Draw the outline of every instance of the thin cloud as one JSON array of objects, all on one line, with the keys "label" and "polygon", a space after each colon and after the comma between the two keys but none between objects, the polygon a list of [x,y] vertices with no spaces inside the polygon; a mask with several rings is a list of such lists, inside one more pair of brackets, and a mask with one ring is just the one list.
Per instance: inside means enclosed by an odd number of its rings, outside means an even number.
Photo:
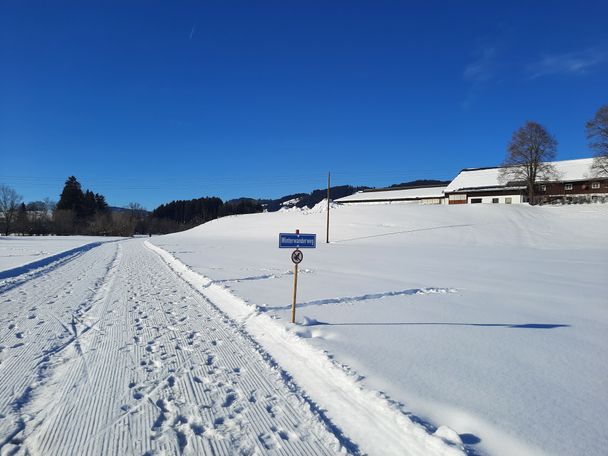
[{"label": "thin cloud", "polygon": [[496,64],[496,47],[486,47],[480,51],[480,55],[474,60],[464,67],[463,78],[468,81],[477,82],[482,82],[490,79],[494,75]]},{"label": "thin cloud", "polygon": [[196,25],[195,23],[192,27],[189,37],[189,40],[192,40],[193,37],[195,32]]},{"label": "thin cloud", "polygon": [[470,84],[464,99],[461,105],[463,109],[468,110],[475,103],[487,86],[496,75],[498,66],[497,55],[497,49],[493,46],[485,46],[478,51],[475,58],[469,63],[465,67],[462,74],[463,79]]},{"label": "thin cloud", "polygon": [[608,53],[595,49],[588,49],[583,51],[566,53],[553,55],[544,55],[541,59],[526,66],[526,72],[532,80],[540,77],[561,74],[580,75],[588,73],[591,68],[603,63],[608,59]]}]

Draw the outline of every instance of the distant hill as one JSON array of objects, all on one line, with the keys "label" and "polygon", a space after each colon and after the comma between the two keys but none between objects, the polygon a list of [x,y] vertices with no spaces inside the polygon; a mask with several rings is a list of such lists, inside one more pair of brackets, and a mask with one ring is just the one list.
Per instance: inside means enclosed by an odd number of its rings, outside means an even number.
[{"label": "distant hill", "polygon": [[[123,207],[109,206],[108,209],[112,212],[118,213],[127,212],[131,212],[131,209]],[[148,211],[144,209],[139,209],[135,211],[140,215],[144,215],[146,216],[150,214],[150,211]]]},{"label": "distant hill", "polygon": [[[259,199],[244,197],[224,201],[216,197],[207,197],[188,200],[179,200],[160,205],[150,213],[146,211],[150,216],[152,232],[170,232],[183,230],[214,219],[229,215],[254,213],[266,211],[273,212],[286,208],[312,208],[327,197],[327,189],[316,189],[308,193],[299,193],[291,194],[275,199]],[[330,199],[334,200],[351,195],[359,191],[372,189],[372,187],[343,185],[330,187]],[[389,188],[432,185],[447,185],[450,181],[430,180],[416,180],[409,182],[391,185]],[[112,211],[121,212],[130,210],[126,208],[110,207]]]},{"label": "distant hill", "polygon": [[[310,208],[327,198],[327,189],[316,189],[309,193],[301,193],[289,195],[276,199],[259,200],[266,211],[273,212],[285,208],[297,207],[302,208],[306,207]],[[353,187],[349,185],[330,187],[330,199],[334,200],[340,198],[350,195],[358,191],[369,188],[367,187]]]}]

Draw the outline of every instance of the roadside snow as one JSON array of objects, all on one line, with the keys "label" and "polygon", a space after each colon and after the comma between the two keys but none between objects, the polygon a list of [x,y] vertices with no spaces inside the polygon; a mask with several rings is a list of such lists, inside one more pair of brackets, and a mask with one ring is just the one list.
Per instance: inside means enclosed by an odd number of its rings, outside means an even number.
[{"label": "roadside snow", "polygon": [[[608,443],[603,423],[608,405],[608,359],[603,355],[608,342],[607,280],[608,252],[608,207],[600,205],[559,207],[378,205],[333,208],[331,242],[325,245],[323,204],[311,210],[227,217],[178,234],[155,238],[151,241],[180,260],[209,281],[205,292],[226,293],[219,306],[242,324],[345,431],[354,418],[330,411],[343,401],[328,392],[319,394],[310,362],[333,378],[337,368],[352,380],[352,391],[368,392],[388,414],[410,412],[412,421],[438,426],[437,437],[454,443],[461,439],[467,450],[476,454],[503,454],[602,455]],[[304,251],[298,290],[297,326],[288,324],[293,275],[288,250],[277,249],[277,233],[297,230],[318,233],[318,249]],[[361,445],[376,445],[364,437]]]},{"label": "roadside snow", "polygon": [[113,238],[88,236],[0,236],[0,271],[15,268],[53,256],[59,253],[74,249],[89,244],[116,240],[121,238]]}]

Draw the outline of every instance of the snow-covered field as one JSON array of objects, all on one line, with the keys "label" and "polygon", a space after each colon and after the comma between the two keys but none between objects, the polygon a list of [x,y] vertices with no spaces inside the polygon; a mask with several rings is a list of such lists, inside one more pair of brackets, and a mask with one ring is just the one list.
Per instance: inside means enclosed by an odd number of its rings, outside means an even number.
[{"label": "snow-covered field", "polygon": [[[589,205],[562,207],[494,206],[424,206],[396,204],[336,208],[332,214],[332,243],[324,244],[325,216],[321,209],[227,217],[175,235],[101,243],[97,238],[2,238],[0,264],[0,454],[344,454],[447,455],[467,453],[474,455],[601,455],[608,446],[604,421],[608,404],[608,272],[608,205]],[[278,249],[278,233],[296,230],[318,233],[317,250],[305,250],[298,287],[297,325],[288,324],[293,278],[290,250]]]},{"label": "snow-covered field", "polygon": [[42,262],[49,259],[54,260],[54,256],[70,250],[79,248],[84,246],[101,242],[107,242],[119,238],[105,238],[89,236],[47,236],[33,237],[27,236],[23,237],[19,236],[0,236],[0,271],[16,268],[35,262]]},{"label": "snow-covered field", "polygon": [[[331,244],[324,244],[325,214],[320,210],[282,212],[223,218],[180,234],[151,238],[153,242],[211,281],[199,280],[198,284],[209,292],[243,298],[241,304],[220,298],[220,307],[235,319],[284,367],[341,430],[365,451],[382,453],[376,442],[361,433],[344,403],[357,396],[335,370],[339,369],[364,391],[376,391],[376,401],[388,407],[370,412],[376,421],[389,410],[412,414],[413,420],[431,427],[447,426],[458,433],[470,454],[601,455],[608,447],[605,418],[608,407],[608,272],[608,207],[602,205],[555,207],[503,206],[424,206],[399,204],[340,207],[332,212]],[[288,325],[293,276],[289,250],[278,249],[278,233],[295,231],[318,233],[318,249],[305,250],[298,287],[297,326]],[[318,379],[329,377],[339,384],[330,386]],[[326,388],[343,389],[338,399]],[[196,284],[198,275],[183,271]]]}]

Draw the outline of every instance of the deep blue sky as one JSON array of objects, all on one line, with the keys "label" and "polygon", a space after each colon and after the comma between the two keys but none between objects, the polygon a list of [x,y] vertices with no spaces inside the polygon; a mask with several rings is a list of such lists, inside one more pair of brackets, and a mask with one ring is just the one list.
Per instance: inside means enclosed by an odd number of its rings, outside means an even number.
[{"label": "deep blue sky", "polygon": [[169,200],[214,195],[227,199],[242,196],[271,197],[323,187],[329,169],[335,182],[378,186],[420,178],[451,178],[463,167],[492,166],[502,162],[511,133],[529,119],[542,123],[558,138],[558,159],[590,157],[583,125],[608,98],[608,1],[534,2],[277,1],[233,2],[118,1],[114,2],[0,0],[0,182],[13,186],[28,201],[49,196],[56,200],[67,177],[75,174],[85,187],[104,194],[113,206],[136,201],[150,209]]}]

